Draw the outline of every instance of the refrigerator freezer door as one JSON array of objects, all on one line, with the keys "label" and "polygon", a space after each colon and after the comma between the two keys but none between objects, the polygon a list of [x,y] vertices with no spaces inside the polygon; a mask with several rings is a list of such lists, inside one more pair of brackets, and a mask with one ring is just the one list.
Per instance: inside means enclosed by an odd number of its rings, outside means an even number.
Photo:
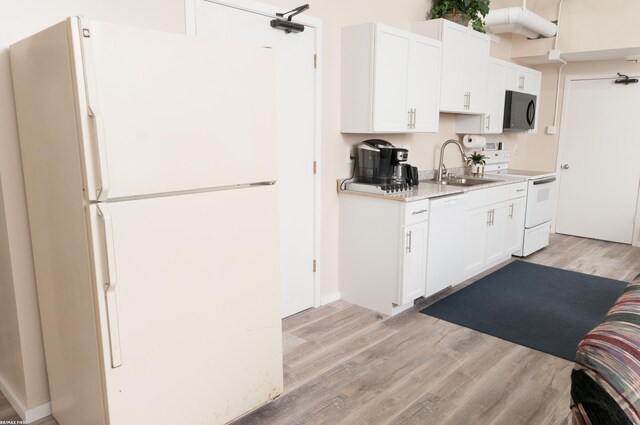
[{"label": "refrigerator freezer door", "polygon": [[86,74],[78,84],[80,117],[86,137],[83,142],[89,183],[95,180],[94,187],[89,187],[89,199],[100,200],[190,190],[276,180],[275,60],[271,49],[216,42],[211,40],[132,28],[81,19],[76,36],[75,46],[78,72]]},{"label": "refrigerator freezer door", "polygon": [[155,425],[226,423],[270,400],[282,392],[283,383],[278,240],[277,192],[275,185],[109,203],[115,259],[108,263],[106,244],[100,242],[104,231],[99,216],[91,218],[99,276],[97,294],[104,294],[103,281],[108,279],[113,265],[117,270],[117,307],[122,365],[112,368],[105,296],[98,296],[106,386],[106,398],[111,425],[157,424]]}]

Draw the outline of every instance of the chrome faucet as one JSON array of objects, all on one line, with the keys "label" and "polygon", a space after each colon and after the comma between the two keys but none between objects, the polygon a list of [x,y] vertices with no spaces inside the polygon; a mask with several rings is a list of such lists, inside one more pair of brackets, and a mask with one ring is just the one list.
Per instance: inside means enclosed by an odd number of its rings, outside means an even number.
[{"label": "chrome faucet", "polygon": [[467,157],[464,152],[464,148],[460,142],[454,139],[449,139],[441,146],[440,153],[440,158],[439,162],[437,178],[436,182],[441,182],[445,173],[446,175],[446,168],[444,165],[444,152],[447,145],[451,144],[455,144],[459,149],[462,156],[463,162],[467,162]]}]

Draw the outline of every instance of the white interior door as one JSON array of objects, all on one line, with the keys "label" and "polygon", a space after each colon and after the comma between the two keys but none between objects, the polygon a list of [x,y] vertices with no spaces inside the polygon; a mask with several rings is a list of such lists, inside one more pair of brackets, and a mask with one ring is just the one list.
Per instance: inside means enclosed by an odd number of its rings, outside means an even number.
[{"label": "white interior door", "polygon": [[562,147],[556,231],[560,233],[630,244],[632,242],[640,178],[640,121],[637,114],[640,109],[640,84],[617,85],[611,77],[601,79],[569,80],[564,102],[561,141]]},{"label": "white interior door", "polygon": [[[153,423],[159,425],[225,423],[261,405],[282,391],[282,351],[279,284],[277,190],[274,185],[249,188],[109,203],[90,207],[96,257],[98,302],[100,309],[105,361],[106,394],[111,424],[128,425]],[[115,285],[113,299],[105,299],[103,284],[107,281]],[[113,367],[110,358],[119,349],[119,367]],[[118,319],[117,326],[113,326],[114,313]]]},{"label": "white interior door", "polygon": [[174,34],[144,30],[92,21],[90,25],[90,37],[82,37],[87,71],[89,107],[97,117],[95,123],[103,125],[103,132],[98,124],[96,144],[104,149],[98,149],[102,172],[109,184],[108,199],[276,180],[275,127],[275,63],[272,50],[250,46],[238,46]]},{"label": "white interior door", "polygon": [[314,258],[315,184],[313,164],[315,157],[316,72],[314,66],[314,55],[316,51],[316,29],[307,26],[303,32],[288,34],[269,25],[273,17],[207,1],[197,1],[195,29],[198,36],[258,46],[273,47],[276,57],[278,166],[278,185],[280,198],[282,301],[284,317],[314,306],[315,290],[313,264]]}]

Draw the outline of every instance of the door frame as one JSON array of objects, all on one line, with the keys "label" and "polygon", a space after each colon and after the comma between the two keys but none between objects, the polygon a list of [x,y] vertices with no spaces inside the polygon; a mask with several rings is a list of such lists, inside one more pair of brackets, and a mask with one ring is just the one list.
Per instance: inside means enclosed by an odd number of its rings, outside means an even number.
[{"label": "door frame", "polygon": [[[560,123],[560,129],[558,141],[558,145],[556,167],[556,174],[558,181],[556,196],[556,209],[554,213],[552,228],[552,232],[556,234],[556,227],[559,203],[560,190],[562,182],[562,172],[561,168],[563,156],[564,156],[567,136],[566,125],[568,124],[567,119],[569,93],[572,82],[592,80],[615,79],[619,77],[610,73],[603,74],[576,75],[565,75],[562,102],[562,113]],[[640,183],[639,181],[634,228],[632,238],[632,246],[636,247],[640,247]],[[640,73],[637,75],[630,75],[631,77],[640,78]]]},{"label": "door frame", "polygon": [[[322,305],[320,288],[322,264],[321,257],[321,182],[321,172],[322,168],[321,155],[321,133],[322,127],[321,122],[321,98],[322,66],[321,58],[322,46],[322,20],[304,14],[296,15],[295,21],[304,25],[315,29],[315,52],[317,59],[315,85],[314,150],[315,171],[314,180],[314,215],[313,219],[314,227],[314,258],[316,262],[316,267],[314,275],[314,308]],[[234,8],[252,13],[260,14],[269,17],[276,18],[275,13],[286,12],[285,9],[251,0],[185,0],[186,35],[196,36],[196,2],[205,2],[217,4]]]}]

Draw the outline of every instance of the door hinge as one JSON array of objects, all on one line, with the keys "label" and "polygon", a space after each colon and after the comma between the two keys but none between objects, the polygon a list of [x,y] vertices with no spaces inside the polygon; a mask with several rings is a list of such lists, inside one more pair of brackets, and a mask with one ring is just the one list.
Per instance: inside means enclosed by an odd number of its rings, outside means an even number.
[{"label": "door hinge", "polygon": [[313,271],[315,274],[316,270],[316,261],[314,258],[313,263]]},{"label": "door hinge", "polygon": [[314,65],[314,69],[317,69],[317,54],[314,54],[313,65]]},{"label": "door hinge", "polygon": [[317,161],[313,161],[313,174],[316,175],[317,173]]}]

